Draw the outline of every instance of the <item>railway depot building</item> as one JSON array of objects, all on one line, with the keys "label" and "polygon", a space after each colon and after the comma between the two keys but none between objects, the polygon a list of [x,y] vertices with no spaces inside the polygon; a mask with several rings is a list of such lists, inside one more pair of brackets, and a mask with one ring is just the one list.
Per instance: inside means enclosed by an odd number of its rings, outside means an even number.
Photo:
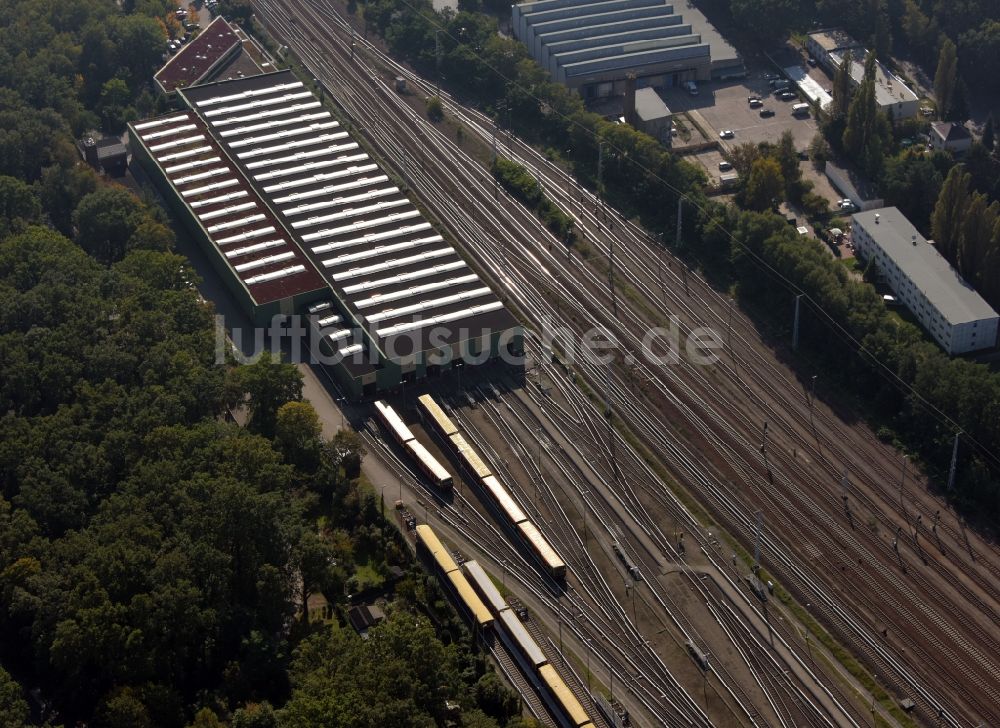
[{"label": "railway depot building", "polygon": [[514,36],[526,46],[532,57],[551,74],[553,80],[578,90],[586,100],[624,94],[627,74],[635,74],[638,87],[678,86],[687,81],[705,81],[746,75],[742,59],[698,10],[686,0],[669,3],[662,0],[538,0],[511,6]]},{"label": "railway depot building", "polygon": [[927,241],[896,207],[888,207],[853,214],[853,241],[858,255],[865,260],[873,262],[898,299],[909,309],[940,346],[951,355],[994,347],[997,341],[998,315],[943,257],[931,241]]},{"label": "railway depot building", "polygon": [[308,315],[312,350],[335,374],[350,395],[359,399],[453,367],[482,363],[523,348],[521,331],[513,315],[454,248],[439,235],[393,181],[345,131],[310,90],[290,70],[178,89],[185,110],[129,125],[132,152],[202,248],[255,325],[266,326],[274,315]]}]

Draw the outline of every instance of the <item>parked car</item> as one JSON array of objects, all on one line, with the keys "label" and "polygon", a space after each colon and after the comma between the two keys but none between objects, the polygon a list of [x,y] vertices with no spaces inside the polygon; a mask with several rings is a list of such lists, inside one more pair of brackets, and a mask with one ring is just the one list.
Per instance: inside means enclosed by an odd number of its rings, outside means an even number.
[{"label": "parked car", "polygon": [[783,101],[787,101],[794,100],[798,98],[797,94],[789,90],[785,90],[778,94],[778,98]]},{"label": "parked car", "polygon": [[837,206],[842,211],[849,211],[853,210],[855,206],[853,202],[849,199],[845,198],[846,199],[839,200]]},{"label": "parked car", "polygon": [[775,114],[774,110],[767,108],[761,108],[759,112],[759,116],[763,118],[773,117]]},{"label": "parked car", "polygon": [[734,138],[735,134],[732,130],[724,130],[719,132],[719,137],[722,139],[730,139]]},{"label": "parked car", "polygon": [[697,96],[699,92],[696,82],[691,80],[683,82],[682,87],[690,94],[688,95]]},{"label": "parked car", "polygon": [[758,97],[752,96],[748,98],[748,103],[751,108],[757,108],[763,105],[762,100]]},{"label": "parked car", "polygon": [[727,161],[720,161],[718,167],[721,172],[731,171],[733,167],[731,163]]}]

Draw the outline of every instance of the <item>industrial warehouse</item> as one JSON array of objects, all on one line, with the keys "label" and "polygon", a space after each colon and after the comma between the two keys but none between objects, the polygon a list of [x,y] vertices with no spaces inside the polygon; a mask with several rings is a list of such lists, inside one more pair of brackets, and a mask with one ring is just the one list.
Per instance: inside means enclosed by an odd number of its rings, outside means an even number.
[{"label": "industrial warehouse", "polygon": [[178,90],[178,96],[189,109],[129,126],[132,151],[204,250],[242,307],[258,326],[267,323],[273,315],[313,314],[314,343],[353,397],[369,396],[452,367],[485,362],[521,349],[521,333],[512,314],[452,246],[436,233],[408,198],[341,127],[311,91],[288,70]]},{"label": "industrial warehouse", "polygon": [[703,81],[743,76],[745,72],[742,59],[733,47],[725,41],[699,10],[685,0],[670,4],[660,0],[539,0],[512,5],[512,23],[515,37],[526,45],[531,55],[556,81],[578,90],[585,99],[604,98],[624,93],[627,74],[635,74],[638,87],[678,86],[687,81]]}]

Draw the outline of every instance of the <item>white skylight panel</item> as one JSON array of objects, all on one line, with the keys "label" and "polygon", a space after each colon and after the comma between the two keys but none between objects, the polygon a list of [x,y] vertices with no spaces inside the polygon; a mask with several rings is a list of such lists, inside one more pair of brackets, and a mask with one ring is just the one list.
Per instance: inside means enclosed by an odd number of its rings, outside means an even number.
[{"label": "white skylight panel", "polygon": [[280,279],[304,271],[306,266],[300,264],[280,270],[262,274],[244,280],[247,285],[251,285]]},{"label": "white skylight panel", "polygon": [[230,259],[252,254],[277,247],[284,246],[286,243],[284,239],[275,239],[231,250],[225,253],[226,257]]},{"label": "white skylight panel", "polygon": [[336,282],[374,273],[378,273],[395,268],[402,267],[454,254],[454,250],[450,247],[425,252],[401,258],[382,261],[366,266],[359,266],[331,275],[331,279]]},{"label": "white skylight panel", "polygon": [[247,216],[234,220],[216,224],[208,227],[207,229],[209,233],[214,233],[239,227],[247,225],[254,222],[259,222],[267,217],[261,213]]},{"label": "white skylight panel", "polygon": [[503,308],[504,304],[501,300],[457,311],[409,322],[405,322],[377,330],[377,335],[384,338],[392,335],[433,325],[461,319]]},{"label": "white skylight panel", "polygon": [[323,224],[365,215],[371,213],[403,206],[412,206],[408,199],[387,200],[356,208],[349,208],[330,214],[312,217],[291,223],[293,229],[303,229]]},{"label": "white skylight panel", "polygon": [[428,277],[441,273],[453,271],[467,267],[465,260],[460,259],[394,276],[378,279],[370,280],[344,287],[344,292],[349,295],[363,292],[375,288],[382,288]]},{"label": "white skylight panel", "polygon": [[234,267],[237,272],[243,272],[257,268],[263,267],[287,260],[295,257],[295,252],[288,251],[239,264]]},{"label": "white skylight panel", "polygon": [[416,313],[430,311],[463,301],[479,298],[490,295],[492,291],[487,287],[482,287],[433,299],[426,300],[397,309],[389,309],[366,316],[366,320],[371,323],[376,323],[401,316],[406,316]]}]

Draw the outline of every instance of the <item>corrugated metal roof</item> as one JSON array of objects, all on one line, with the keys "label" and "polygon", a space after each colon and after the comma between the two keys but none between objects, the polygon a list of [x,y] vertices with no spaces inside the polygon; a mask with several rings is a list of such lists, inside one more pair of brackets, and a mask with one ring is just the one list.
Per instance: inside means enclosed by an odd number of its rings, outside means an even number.
[{"label": "corrugated metal roof", "polygon": [[236,279],[242,282],[254,301],[260,305],[322,288],[325,284],[312,264],[297,246],[289,242],[279,231],[280,227],[260,198],[246,185],[242,174],[223,152],[203,122],[192,111],[134,124],[130,132],[135,143],[139,144],[159,167],[168,183],[190,208],[191,214],[201,225]]},{"label": "corrugated metal roof", "polygon": [[[401,191],[335,122],[311,117],[324,113],[312,93],[289,72],[276,73],[200,86],[183,91],[184,98],[202,113],[207,123],[269,205],[276,209],[289,235],[321,270],[354,318],[361,319],[355,296],[363,301],[366,316],[393,324],[375,332],[375,338],[411,339],[423,348],[431,345],[428,326],[439,323],[455,335],[448,342],[480,335],[474,326],[501,325],[500,331],[515,324],[493,292],[473,273],[451,277],[451,289],[440,284],[434,276],[442,265],[454,263],[460,256],[438,234],[419,234],[433,229]],[[415,291],[406,281],[423,278],[433,287]],[[357,278],[368,278],[363,288],[353,289]],[[460,306],[461,301],[482,301],[482,306]],[[430,297],[423,295],[431,289],[442,295]],[[463,329],[461,319],[471,323]]]}]

